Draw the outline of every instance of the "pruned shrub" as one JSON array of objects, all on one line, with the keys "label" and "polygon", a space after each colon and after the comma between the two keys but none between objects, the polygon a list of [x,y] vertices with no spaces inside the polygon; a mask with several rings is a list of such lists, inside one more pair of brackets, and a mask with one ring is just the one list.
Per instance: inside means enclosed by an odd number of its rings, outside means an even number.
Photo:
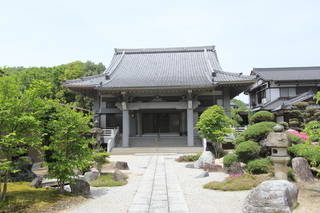
[{"label": "pruned shrub", "polygon": [[307,139],[311,142],[320,142],[320,122],[316,121],[310,121],[310,122],[306,124],[305,129],[305,131],[309,137],[309,139]]},{"label": "pruned shrub", "polygon": [[256,142],[250,141],[245,141],[247,142],[240,143],[236,148],[235,153],[237,154],[238,158],[241,162],[247,163],[247,162],[256,158],[257,158],[260,152],[261,148]]},{"label": "pruned shrub", "polygon": [[274,121],[275,117],[274,117],[273,113],[266,111],[260,111],[252,115],[250,119],[250,123],[254,124],[257,123],[265,121]]},{"label": "pruned shrub", "polygon": [[230,167],[232,164],[233,163],[238,161],[238,158],[236,154],[226,154],[228,155],[224,156],[223,160],[223,164],[225,168]]},{"label": "pruned shrub", "polygon": [[292,145],[293,144],[299,144],[304,143],[304,140],[297,136],[290,133],[288,133],[289,136],[291,140]]},{"label": "pruned shrub", "polygon": [[106,159],[110,157],[110,154],[106,152],[98,152],[93,154],[93,159],[100,174],[101,172],[101,171],[103,164],[110,162]]},{"label": "pruned shrub", "polygon": [[254,174],[260,174],[267,173],[271,171],[271,168],[272,164],[270,160],[266,158],[259,158],[261,159],[256,159],[248,162],[247,167],[248,172]]},{"label": "pruned shrub", "polygon": [[259,142],[260,141],[266,138],[268,134],[272,131],[272,128],[277,124],[274,122],[261,122],[250,126],[237,137],[234,142],[237,144],[239,144],[245,141],[246,141],[250,140]]},{"label": "pruned shrub", "polygon": [[308,160],[311,165],[314,166],[318,166],[320,163],[320,147],[319,145],[315,145],[301,144],[296,144],[298,145],[294,145],[288,148],[289,153],[294,157],[303,157]]},{"label": "pruned shrub", "polygon": [[191,162],[196,161],[200,158],[201,154],[202,153],[197,153],[193,155],[183,155],[177,158],[176,161],[179,162]]}]

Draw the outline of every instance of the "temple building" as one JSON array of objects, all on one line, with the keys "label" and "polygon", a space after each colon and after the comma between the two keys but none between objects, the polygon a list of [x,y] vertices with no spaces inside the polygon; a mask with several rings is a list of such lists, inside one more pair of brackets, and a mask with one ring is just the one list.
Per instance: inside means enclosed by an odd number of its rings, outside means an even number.
[{"label": "temple building", "polygon": [[230,100],[248,88],[255,82],[254,77],[223,71],[218,60],[217,53],[214,46],[203,46],[199,47],[163,48],[131,49],[115,49],[113,57],[109,66],[104,73],[65,82],[65,86],[71,90],[93,98],[94,102],[93,110],[101,128],[106,129],[119,127],[120,137],[118,146],[126,147],[131,146],[143,146],[146,142],[150,146],[154,145],[154,140],[144,140],[155,136],[158,141],[162,139],[164,144],[170,146],[170,140],[165,142],[165,138],[174,138],[181,141],[185,146],[195,146],[200,137],[194,127],[201,113],[208,107],[214,105],[220,105],[224,107],[226,113],[230,116]]}]

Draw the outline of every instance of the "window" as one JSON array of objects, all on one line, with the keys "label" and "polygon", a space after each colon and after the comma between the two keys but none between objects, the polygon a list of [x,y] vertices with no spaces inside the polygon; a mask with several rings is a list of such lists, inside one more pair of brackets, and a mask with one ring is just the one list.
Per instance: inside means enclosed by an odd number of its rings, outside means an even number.
[{"label": "window", "polygon": [[296,96],[296,88],[280,88],[280,97],[292,97]]},{"label": "window", "polygon": [[266,97],[266,91],[264,90],[260,91],[257,93],[258,104],[261,104],[263,99],[267,98]]}]

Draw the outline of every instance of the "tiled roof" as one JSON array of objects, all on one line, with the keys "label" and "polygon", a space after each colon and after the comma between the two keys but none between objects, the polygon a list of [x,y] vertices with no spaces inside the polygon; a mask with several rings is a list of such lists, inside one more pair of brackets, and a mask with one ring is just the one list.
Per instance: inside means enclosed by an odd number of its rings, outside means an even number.
[{"label": "tiled roof", "polygon": [[264,80],[269,81],[267,80],[282,81],[289,81],[310,80],[320,80],[320,67],[280,67],[278,68],[254,68],[251,73],[251,75],[258,75],[258,77],[263,79]]},{"label": "tiled roof", "polygon": [[226,72],[222,71],[214,46],[203,46],[201,47],[169,48],[128,49],[116,49],[110,64],[105,73],[76,80],[66,81],[66,87],[82,87],[118,88],[171,87],[202,87],[211,86],[216,83],[221,83],[251,81],[254,76],[246,76],[239,74]]}]

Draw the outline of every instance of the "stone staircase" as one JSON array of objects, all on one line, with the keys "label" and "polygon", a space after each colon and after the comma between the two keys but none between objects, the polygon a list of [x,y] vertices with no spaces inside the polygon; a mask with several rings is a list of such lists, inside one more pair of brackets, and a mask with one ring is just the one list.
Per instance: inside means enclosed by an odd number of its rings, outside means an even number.
[{"label": "stone staircase", "polygon": [[155,136],[144,136],[142,137],[130,137],[129,142],[131,147],[120,147],[121,143],[121,139],[118,146],[113,148],[111,154],[115,155],[128,154],[139,154],[162,153],[176,153],[181,154],[186,153],[184,154],[200,152],[204,149],[200,140],[201,139],[195,138],[195,146],[191,147],[187,147],[187,137],[183,136],[163,136],[159,137]]}]

